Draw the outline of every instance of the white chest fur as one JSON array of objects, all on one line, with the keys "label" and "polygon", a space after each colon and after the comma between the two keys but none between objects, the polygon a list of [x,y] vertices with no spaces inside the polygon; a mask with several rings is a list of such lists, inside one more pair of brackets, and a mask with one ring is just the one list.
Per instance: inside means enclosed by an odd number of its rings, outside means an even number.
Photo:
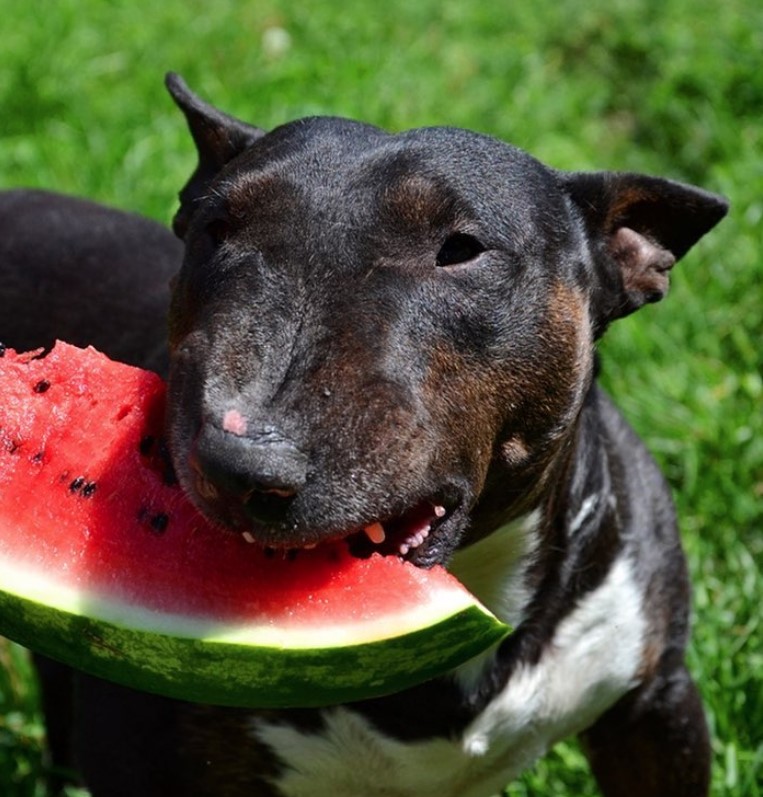
[{"label": "white chest fur", "polygon": [[[328,710],[325,714],[325,728],[319,733],[303,733],[288,726],[258,721],[251,732],[274,751],[287,768],[276,783],[285,797],[487,797],[499,793],[504,786],[549,749],[555,742],[588,726],[594,718],[636,684],[646,626],[641,611],[642,597],[628,560],[620,558],[602,584],[581,601],[559,626],[552,641],[536,666],[520,666],[503,689],[457,739],[401,743],[377,731],[367,720],[347,707]],[[533,553],[532,525],[526,522],[524,542],[515,546],[511,561],[480,575],[487,594],[478,596],[507,619],[516,622],[516,613],[526,596],[519,580],[520,561]],[[464,669],[459,678],[465,684],[475,678],[484,660]],[[466,578],[476,565],[476,558],[470,566],[463,561],[463,573]]]}]

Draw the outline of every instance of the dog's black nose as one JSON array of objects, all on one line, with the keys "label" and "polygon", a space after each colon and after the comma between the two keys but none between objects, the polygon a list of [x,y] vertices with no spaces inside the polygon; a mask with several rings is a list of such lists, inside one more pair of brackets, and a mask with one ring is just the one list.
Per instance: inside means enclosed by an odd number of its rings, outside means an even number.
[{"label": "dog's black nose", "polygon": [[[293,499],[305,484],[307,469],[307,457],[295,444],[272,426],[265,426],[239,435],[206,422],[196,440],[193,452],[193,464],[208,492],[216,493],[222,500],[239,500],[246,515],[255,521],[268,525],[281,521]],[[198,491],[203,495],[205,491],[203,487]]]}]

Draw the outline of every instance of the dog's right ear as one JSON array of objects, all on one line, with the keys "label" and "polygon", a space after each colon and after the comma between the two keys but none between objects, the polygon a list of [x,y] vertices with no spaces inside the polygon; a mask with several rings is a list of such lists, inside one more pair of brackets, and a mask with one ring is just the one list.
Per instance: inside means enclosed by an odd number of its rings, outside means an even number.
[{"label": "dog's right ear", "polygon": [[255,141],[265,135],[265,131],[245,123],[220,111],[202,100],[190,90],[183,79],[177,74],[171,72],[166,75],[165,83],[170,94],[185,116],[198,152],[199,161],[196,170],[179,194],[181,205],[173,220],[173,230],[178,237],[184,238],[190,219],[194,212],[198,199],[206,194],[207,185],[217,175],[224,165],[251,146]]}]

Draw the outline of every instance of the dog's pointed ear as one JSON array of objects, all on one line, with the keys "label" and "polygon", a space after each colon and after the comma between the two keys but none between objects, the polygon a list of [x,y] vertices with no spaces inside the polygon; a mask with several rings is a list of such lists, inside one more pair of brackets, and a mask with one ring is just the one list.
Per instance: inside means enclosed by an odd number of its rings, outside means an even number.
[{"label": "dog's pointed ear", "polygon": [[171,72],[166,75],[165,84],[172,97],[185,116],[198,153],[198,166],[180,193],[181,206],[173,221],[173,228],[177,236],[183,239],[198,198],[205,194],[209,183],[227,163],[244,151],[265,134],[263,130],[245,123],[220,111],[202,100],[190,90],[183,79],[177,74]]},{"label": "dog's pointed ear", "polygon": [[580,209],[595,261],[597,287],[593,306],[595,333],[599,336],[611,321],[629,314],[646,303],[658,301],[668,290],[670,269],[700,238],[717,224],[727,213],[728,203],[724,198],[697,188],[665,179],[626,173],[564,173],[562,181],[573,202]]}]

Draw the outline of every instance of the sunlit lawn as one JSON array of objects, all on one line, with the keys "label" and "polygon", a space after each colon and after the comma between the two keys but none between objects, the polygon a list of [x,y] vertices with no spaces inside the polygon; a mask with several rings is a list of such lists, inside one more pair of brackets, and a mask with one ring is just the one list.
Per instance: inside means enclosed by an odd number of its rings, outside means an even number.
[{"label": "sunlit lawn", "polygon": [[[525,4],[451,0],[373,3],[220,2],[60,0],[56,2],[0,0],[0,186],[37,185],[75,193],[167,220],[194,159],[184,124],[164,92],[161,79],[168,68],[184,73],[192,87],[236,115],[263,127],[315,113],[355,116],[394,130],[435,123],[471,127],[514,142],[556,167],[572,169],[608,168],[650,172],[696,183],[731,197],[732,215],[677,268],[669,299],[615,326],[603,347],[604,381],[661,462],[675,490],[695,585],[695,633],[689,661],[703,692],[712,729],[715,760],[712,794],[745,797],[763,795],[763,634],[761,629],[763,526],[763,281],[761,220],[763,216],[763,5],[756,0],[638,1],[540,0]],[[40,795],[42,727],[29,671],[19,648],[0,645],[0,794],[16,797]],[[576,746],[562,745],[507,794],[569,797],[596,793]]]}]

